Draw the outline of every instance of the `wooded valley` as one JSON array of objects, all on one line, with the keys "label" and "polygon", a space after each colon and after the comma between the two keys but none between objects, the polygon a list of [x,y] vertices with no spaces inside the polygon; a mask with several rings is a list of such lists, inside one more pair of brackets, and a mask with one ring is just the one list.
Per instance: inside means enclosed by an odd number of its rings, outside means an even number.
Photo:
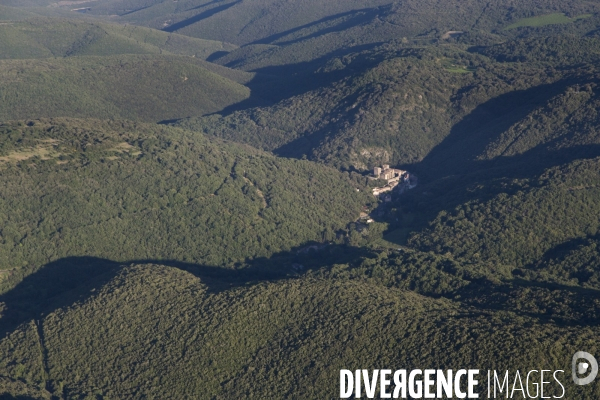
[{"label": "wooded valley", "polygon": [[[565,398],[598,399],[600,386],[571,384],[571,358],[577,350],[599,355],[600,295],[600,1],[367,0],[345,2],[252,0],[94,0],[88,1],[0,0],[0,399],[339,399],[339,369],[433,369],[527,370],[545,368],[564,371]],[[375,197],[372,190],[385,184],[372,169],[387,164],[418,177],[416,187]]]}]

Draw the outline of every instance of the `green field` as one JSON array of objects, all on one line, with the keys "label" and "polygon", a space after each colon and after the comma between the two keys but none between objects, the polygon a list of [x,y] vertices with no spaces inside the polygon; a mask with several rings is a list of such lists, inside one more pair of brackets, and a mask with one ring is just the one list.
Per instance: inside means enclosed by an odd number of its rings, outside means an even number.
[{"label": "green field", "polygon": [[504,30],[509,30],[518,28],[523,27],[538,27],[550,25],[563,24],[567,24],[572,23],[579,20],[588,18],[592,17],[592,14],[584,14],[573,17],[569,17],[563,13],[555,13],[551,14],[522,19],[504,28]]}]

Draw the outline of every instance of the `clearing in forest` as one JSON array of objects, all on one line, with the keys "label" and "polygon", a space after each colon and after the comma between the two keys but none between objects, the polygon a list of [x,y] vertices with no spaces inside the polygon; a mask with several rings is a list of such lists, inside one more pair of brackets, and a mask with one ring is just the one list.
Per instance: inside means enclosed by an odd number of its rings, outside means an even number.
[{"label": "clearing in forest", "polygon": [[550,14],[527,18],[522,19],[504,28],[504,30],[508,30],[515,29],[521,27],[539,27],[548,25],[561,24],[565,24],[572,23],[579,20],[588,18],[592,17],[592,14],[584,14],[577,16],[573,17],[569,17],[563,13],[554,13]]}]

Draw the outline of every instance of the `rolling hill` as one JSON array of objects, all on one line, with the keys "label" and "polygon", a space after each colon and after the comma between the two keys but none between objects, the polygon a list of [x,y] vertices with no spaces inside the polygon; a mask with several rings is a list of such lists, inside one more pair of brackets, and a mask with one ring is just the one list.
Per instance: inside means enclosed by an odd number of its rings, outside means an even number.
[{"label": "rolling hill", "polygon": [[[597,327],[554,321],[563,310],[546,311],[543,306],[549,290],[541,286],[528,288],[517,285],[511,289],[525,294],[527,301],[516,306],[510,304],[494,309],[478,306],[477,301],[490,296],[502,296],[504,291],[488,281],[484,294],[473,283],[462,290],[460,299],[436,298],[383,283],[382,273],[407,285],[405,274],[429,267],[434,271],[448,262],[416,256],[418,267],[407,257],[392,253],[387,257],[370,259],[355,269],[339,265],[334,271],[267,282],[253,282],[232,285],[227,278],[217,279],[205,276],[200,268],[183,269],[153,264],[119,266],[104,260],[95,260],[96,276],[52,297],[37,296],[45,305],[21,314],[21,324],[11,330],[0,342],[0,374],[47,390],[57,397],[136,398],[227,398],[231,396],[255,398],[333,398],[339,393],[339,369],[376,368],[383,365],[407,368],[424,368],[434,365],[439,368],[458,369],[466,365],[482,369],[543,368],[568,370],[575,345],[596,351]],[[68,269],[56,262],[22,283],[32,290],[51,281],[55,289]],[[569,397],[591,398],[599,393],[594,385],[581,387],[565,384],[570,377],[560,375]],[[72,271],[85,270],[86,259],[74,259]],[[7,294],[2,299],[8,306],[24,302]],[[560,395],[561,387],[546,385],[546,394]],[[553,295],[575,296],[566,289],[552,291]]]},{"label": "rolling hill", "polygon": [[[375,0],[334,2],[262,0],[106,0],[74,2],[0,0],[0,293],[0,399],[338,398],[340,369],[408,368],[525,370],[546,368],[564,370],[565,398],[598,399],[600,387],[571,385],[571,355],[581,349],[597,355],[600,318],[600,95],[600,10],[598,1]],[[419,177],[416,188],[375,199],[370,189],[382,182],[367,178],[367,169],[389,163]],[[69,15],[74,18],[30,18],[31,13]],[[561,394],[555,385],[546,395]]]},{"label": "rolling hill", "polygon": [[237,46],[215,41],[197,39],[175,34],[171,34],[138,26],[113,24],[56,18],[43,18],[29,18],[24,21],[0,25],[0,58],[7,59],[41,58],[62,57],[85,55],[99,56],[125,54],[173,54],[190,56],[205,59],[216,52],[228,52],[234,50]]},{"label": "rolling hill", "polygon": [[213,113],[249,98],[250,92],[247,87],[217,74],[222,73],[234,78],[237,74],[215,69],[216,73],[209,71],[205,62],[190,57],[150,55],[122,55],[101,57],[96,56],[27,60],[0,60],[0,121],[45,117],[121,118],[155,122],[192,115]]},{"label": "rolling hill", "polygon": [[154,28],[175,31],[191,36],[224,41],[241,45],[260,42],[274,44],[330,34],[341,40],[356,39],[359,33],[370,33],[369,38],[374,41],[389,40],[392,33],[398,37],[414,37],[435,32],[441,35],[449,30],[499,30],[522,18],[538,15],[564,12],[574,16],[598,11],[594,2],[583,3],[574,1],[530,1],[517,4],[509,0],[496,2],[492,5],[482,0],[473,0],[457,3],[437,0],[419,1],[405,1],[371,0],[367,2],[349,1],[334,3],[325,3],[309,0],[298,2],[284,2],[273,0],[262,0],[253,2],[192,0],[178,1],[176,5],[168,1],[127,1],[114,0],[106,2],[92,2],[85,4],[93,15],[120,15],[123,19],[140,24],[144,23]]},{"label": "rolling hill", "polygon": [[[37,17],[0,24],[0,62],[2,66],[2,82],[0,86],[0,120],[47,117],[71,117],[118,118],[154,122],[201,114],[210,114],[248,99],[251,91],[244,85],[256,78],[256,74],[233,70],[204,60],[214,53],[236,49],[234,45],[171,34],[142,27],[56,18]],[[260,104],[259,100],[248,104]]]},{"label": "rolling hill", "polygon": [[[598,158],[585,159],[563,164],[557,160],[557,166],[546,170],[539,175],[532,172],[536,167],[533,162],[527,178],[515,179],[508,174],[499,182],[479,188],[482,195],[473,197],[455,208],[441,211],[426,230],[411,238],[411,244],[417,248],[433,250],[442,254],[452,254],[456,258],[489,262],[498,265],[508,265],[517,268],[533,263],[556,246],[575,239],[595,236],[600,225],[597,217],[600,204],[596,201],[597,195]],[[593,148],[598,152],[597,145]],[[560,158],[560,152],[555,157]]]},{"label": "rolling hill", "polygon": [[176,2],[161,0],[130,0],[88,1],[84,3],[61,3],[48,0],[33,0],[26,2],[3,0],[0,4],[34,10],[59,10],[65,13],[74,8],[82,8],[83,13],[71,12],[73,17],[90,16],[121,22],[126,22],[193,37],[231,43],[245,47],[219,62],[244,64],[244,70],[254,70],[271,66],[296,64],[335,54],[348,48],[371,47],[393,39],[403,39],[421,45],[449,38],[449,32],[467,32],[469,37],[502,39],[521,35],[548,32],[573,32],[584,34],[593,30],[597,24],[598,5],[594,2],[562,1],[537,1],[517,2],[506,0],[492,4],[482,0],[471,0],[459,3],[436,0],[420,1],[395,1],[383,0],[331,2],[327,3],[310,0],[295,2],[284,2],[276,0],[233,1],[182,0]]},{"label": "rolling hill", "polygon": [[[596,352],[597,325],[600,320],[597,271],[598,159],[589,154],[570,154],[537,145],[508,164],[494,163],[499,157],[491,156],[469,174],[428,182],[389,206],[426,214],[443,207],[427,228],[412,235],[407,246],[394,250],[333,244],[308,252],[281,247],[277,255],[262,252],[268,241],[304,242],[324,237],[323,225],[316,223],[341,212],[338,229],[352,219],[351,208],[360,209],[362,197],[333,170],[309,162],[278,159],[257,150],[168,127],[61,120],[3,126],[3,185],[12,196],[3,205],[22,214],[23,221],[3,212],[3,240],[12,260],[39,260],[40,269],[23,278],[16,269],[5,274],[1,327],[6,334],[0,341],[2,389],[12,394],[26,390],[36,396],[123,398],[161,397],[198,398],[257,397],[323,398],[337,395],[340,368],[375,368],[382,366],[460,368],[466,365],[482,369],[543,368],[569,370],[571,355],[580,347]],[[594,398],[598,387],[565,385],[569,397]],[[259,226],[255,214],[265,219],[266,235],[253,245]],[[240,227],[229,242],[220,227]],[[212,211],[223,219],[195,224]],[[25,221],[37,221],[27,232],[20,230]],[[537,157],[541,151],[557,153],[550,157]],[[74,209],[61,217],[66,203]],[[531,168],[521,171],[519,161]],[[454,201],[464,202],[452,210]],[[236,269],[222,268],[230,262]],[[297,238],[306,229],[307,238]]]},{"label": "rolling hill", "polygon": [[91,120],[38,120],[25,123],[8,123],[0,126],[0,162],[3,196],[0,204],[2,219],[0,262],[10,282],[18,282],[20,277],[51,260],[72,256],[94,256],[121,260],[175,260],[214,266],[234,265],[249,258],[265,257],[313,242],[335,241],[339,232],[344,233],[348,224],[357,218],[362,206],[372,201],[368,194],[354,190],[364,184],[329,168],[308,162],[280,159],[245,146],[224,143],[173,128],[124,122]]},{"label": "rolling hill", "polygon": [[21,9],[13,7],[9,7],[0,5],[0,21],[5,24],[8,22],[16,21],[20,21],[29,18],[36,17],[37,15],[28,11]]},{"label": "rolling hill", "polygon": [[[564,36],[552,39],[517,39],[497,45],[473,47],[450,45],[415,48],[397,42],[331,59],[309,73],[292,78],[307,82],[306,86],[291,88],[286,96],[272,105],[246,109],[226,114],[180,120],[176,125],[208,134],[254,145],[283,156],[319,160],[340,168],[364,170],[383,163],[402,165],[427,175],[442,171],[459,172],[458,166],[469,166],[471,161],[523,153],[537,146],[570,147],[596,143],[598,124],[596,116],[598,72],[596,66],[600,44],[598,37]],[[503,55],[508,53],[519,59],[508,59]],[[262,97],[269,98],[269,93],[260,92]],[[528,59],[521,58],[527,49]]]}]

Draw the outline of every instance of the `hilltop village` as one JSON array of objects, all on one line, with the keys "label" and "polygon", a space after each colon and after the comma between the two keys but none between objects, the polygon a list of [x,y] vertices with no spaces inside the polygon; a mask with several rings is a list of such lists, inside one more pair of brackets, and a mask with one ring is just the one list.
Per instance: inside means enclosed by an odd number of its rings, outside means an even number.
[{"label": "hilltop village", "polygon": [[381,187],[373,188],[373,195],[378,196],[383,193],[390,192],[394,190],[398,191],[400,193],[407,189],[411,189],[417,186],[417,177],[404,170],[390,168],[390,166],[385,164],[380,167],[375,167],[373,171],[373,176],[370,176],[369,179],[377,179],[384,180],[387,182],[385,186]]}]

